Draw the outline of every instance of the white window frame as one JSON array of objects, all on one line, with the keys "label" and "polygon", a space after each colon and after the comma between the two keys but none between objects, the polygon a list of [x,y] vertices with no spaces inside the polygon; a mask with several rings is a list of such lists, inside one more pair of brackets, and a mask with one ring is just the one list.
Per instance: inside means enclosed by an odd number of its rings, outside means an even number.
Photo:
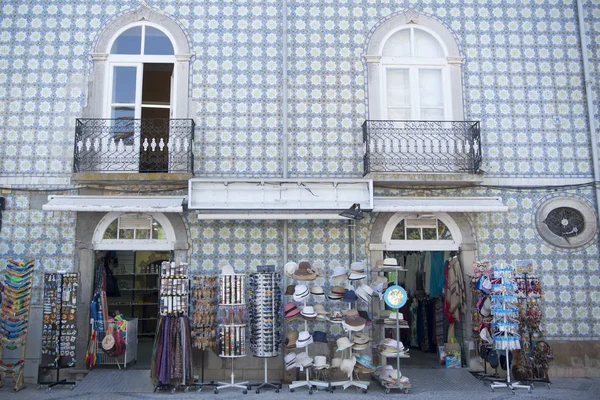
[{"label": "white window frame", "polygon": [[379,65],[380,73],[379,87],[381,109],[380,111],[382,119],[388,119],[387,93],[387,72],[391,69],[409,70],[410,97],[410,105],[411,115],[409,120],[422,120],[421,113],[420,95],[419,86],[419,70],[426,69],[438,69],[442,71],[442,92],[444,108],[444,120],[452,120],[452,100],[450,86],[450,79],[447,58],[448,51],[442,40],[431,30],[424,27],[410,26],[403,26],[389,32],[380,43],[379,54],[383,54],[383,49],[390,37],[403,30],[409,30],[411,54],[414,54],[414,30],[419,29],[430,35],[435,39],[441,47],[444,53],[444,57],[438,58],[410,57],[399,57],[381,56]]},{"label": "white window frame", "polygon": [[167,217],[161,213],[146,213],[153,218],[162,226],[166,239],[104,239],[104,234],[106,230],[114,220],[127,213],[114,212],[105,215],[98,224],[94,232],[92,243],[94,250],[128,250],[169,251],[174,250],[176,238],[174,229]]},{"label": "white window frame", "polygon": [[454,219],[445,213],[436,213],[426,219],[438,219],[442,221],[449,230],[452,236],[452,240],[392,240],[391,237],[396,227],[402,220],[409,219],[417,219],[418,215],[406,213],[395,213],[388,221],[383,231],[382,236],[386,251],[455,251],[459,249],[463,241],[462,235],[459,228]]}]

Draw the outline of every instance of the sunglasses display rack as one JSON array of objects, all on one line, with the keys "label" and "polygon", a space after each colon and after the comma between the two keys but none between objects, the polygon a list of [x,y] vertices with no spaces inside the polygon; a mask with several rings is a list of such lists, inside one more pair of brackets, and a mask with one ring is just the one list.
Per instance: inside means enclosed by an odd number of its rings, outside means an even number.
[{"label": "sunglasses display rack", "polygon": [[161,263],[159,315],[163,316],[169,315],[171,316],[188,315],[188,295],[189,291],[188,264],[182,263],[177,265],[173,262],[166,261]]},{"label": "sunglasses display rack", "polygon": [[[345,390],[351,387],[355,387],[361,389],[363,393],[367,393],[370,382],[358,380],[354,380],[354,372],[351,372],[348,380],[332,382],[331,385],[332,388],[341,387]],[[357,283],[361,282],[363,281],[357,280],[347,281],[345,290],[351,290],[356,292]],[[345,354],[347,350],[350,359],[353,355],[353,351],[351,346],[347,349],[342,351],[342,358],[345,359]],[[348,338],[350,342],[353,342],[353,331],[348,329]],[[353,304],[357,306],[357,302],[348,302],[348,310],[353,310]]]},{"label": "sunglasses display rack", "polygon": [[532,385],[517,382],[511,382],[511,375],[510,352],[513,350],[520,350],[520,338],[517,333],[519,324],[518,318],[519,310],[517,306],[518,298],[514,292],[517,286],[513,269],[513,267],[503,265],[493,268],[492,293],[492,305],[491,310],[492,316],[493,340],[497,351],[505,352],[507,377],[505,382],[495,381],[490,384],[490,388],[492,392],[497,388],[507,388],[513,391],[516,389],[527,389],[530,394],[532,390]]},{"label": "sunglasses display rack", "polygon": [[[398,390],[406,394],[408,394],[413,385],[409,381],[405,382],[401,381],[401,378],[407,378],[402,375],[400,367],[401,361],[400,363],[400,358],[407,359],[411,357],[407,354],[401,353],[400,345],[398,346],[395,357],[396,361],[396,384],[392,384],[389,382],[384,380],[377,374],[373,373],[372,377],[380,383],[385,390],[385,394],[389,394],[393,390]],[[402,272],[406,273],[408,270],[399,266],[395,262],[395,265],[385,265],[374,268],[372,272],[383,273],[392,273],[394,278],[394,286],[399,286],[399,274]],[[398,318],[395,318],[395,325],[393,326],[395,339],[400,343],[400,329],[409,329],[409,326],[401,326]],[[379,310],[385,310],[385,305],[384,301],[374,297],[374,300],[378,302]],[[381,327],[379,336],[383,339],[385,336],[386,326],[385,322]],[[380,365],[387,365],[387,358],[381,354]],[[385,287],[381,293],[385,293]]]},{"label": "sunglasses display rack", "polygon": [[59,374],[61,369],[74,367],[76,363],[75,352],[76,348],[75,343],[77,336],[76,314],[77,304],[78,273],[44,273],[43,316],[41,370],[56,370],[56,381],[39,382],[39,388],[46,385],[49,392],[52,387],[59,385],[70,385],[73,389],[75,382],[64,379],[60,381]]},{"label": "sunglasses display rack", "polygon": [[273,388],[278,393],[282,384],[268,381],[268,358],[276,357],[280,354],[281,338],[281,275],[277,273],[256,273],[249,276],[249,291],[250,337],[251,347],[254,357],[264,358],[264,382],[248,385],[249,387],[258,386],[256,390],[257,395],[264,388]]},{"label": "sunglasses display rack", "polygon": [[[24,377],[24,367],[30,308],[33,276],[35,265],[35,259],[23,264],[9,259],[5,272],[3,301],[0,310],[0,388],[3,387],[7,376],[12,377],[14,384],[12,391],[16,392],[25,388]],[[4,353],[5,348],[11,352],[21,350],[20,359],[13,363],[8,363],[2,360],[9,355]]]},{"label": "sunglasses display rack", "polygon": [[[299,381],[293,381],[289,386],[290,392],[293,392],[297,388],[306,386],[309,390],[309,394],[313,395],[313,388],[323,388],[331,392],[332,392],[331,386],[328,382],[324,382],[316,380],[311,380],[309,371],[312,364],[306,367],[300,366],[300,371],[305,370],[305,381],[297,380]],[[309,354],[310,343],[312,343],[312,336],[310,336],[308,344],[304,347],[304,351]],[[309,332],[307,319],[305,317],[304,322],[304,331]],[[306,285],[310,292],[310,282],[302,280],[298,282]],[[307,299],[311,296],[307,296],[302,300],[303,306],[303,310],[307,305]]]},{"label": "sunglasses display rack", "polygon": [[242,274],[223,274],[219,276],[219,305],[222,318],[219,328],[219,357],[226,358],[231,358],[231,378],[230,382],[219,382],[215,388],[213,393],[217,394],[219,390],[227,388],[239,388],[243,389],[243,393],[247,394],[248,382],[235,382],[234,363],[234,359],[246,356],[246,345],[245,340],[246,328],[245,319],[246,289],[246,275]]}]

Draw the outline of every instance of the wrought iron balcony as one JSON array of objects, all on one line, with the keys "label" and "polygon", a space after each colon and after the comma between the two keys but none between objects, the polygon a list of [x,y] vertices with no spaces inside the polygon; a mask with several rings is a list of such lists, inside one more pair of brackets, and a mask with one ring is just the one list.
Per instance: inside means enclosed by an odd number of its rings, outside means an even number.
[{"label": "wrought iron balcony", "polygon": [[363,123],[364,163],[365,175],[369,173],[389,172],[396,173],[443,173],[466,174],[479,174],[482,160],[481,152],[480,125],[478,121],[414,121],[368,120]]},{"label": "wrought iron balcony", "polygon": [[163,119],[145,118],[143,119],[77,119],[74,152],[74,173],[85,172],[119,172],[130,173],[134,172],[149,173],[153,172],[184,173],[193,173],[193,154],[194,130],[195,122],[191,119]]}]

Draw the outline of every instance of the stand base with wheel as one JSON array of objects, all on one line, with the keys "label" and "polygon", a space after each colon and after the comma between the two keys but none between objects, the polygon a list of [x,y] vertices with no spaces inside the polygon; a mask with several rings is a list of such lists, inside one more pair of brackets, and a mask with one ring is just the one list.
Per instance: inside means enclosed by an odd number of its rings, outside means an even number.
[{"label": "stand base with wheel", "polygon": [[46,368],[40,367],[40,369],[55,369],[56,371],[56,380],[51,382],[39,382],[38,385],[38,389],[41,390],[45,385],[46,387],[46,391],[50,392],[53,387],[58,386],[70,386],[70,390],[74,390],[76,383],[75,381],[69,381],[66,379],[62,379],[62,381],[59,377],[60,369],[63,369],[61,368],[56,368],[54,367],[50,368]]},{"label": "stand base with wheel", "polygon": [[233,366],[233,359],[232,362],[231,380],[228,384],[228,382],[223,382],[219,381],[217,386],[215,388],[213,393],[218,394],[219,390],[229,388],[238,388],[243,389],[243,394],[247,394],[248,389],[250,388],[248,385],[249,381],[240,382],[236,383],[235,380],[235,376]]},{"label": "stand base with wheel", "polygon": [[331,387],[335,388],[336,387],[341,387],[345,390],[349,388],[350,387],[356,387],[362,389],[363,394],[364,393],[368,393],[367,392],[370,382],[364,381],[360,381],[351,379],[346,381],[333,382],[331,383]]},{"label": "stand base with wheel", "polygon": [[258,386],[255,393],[259,394],[261,389],[266,388],[270,388],[275,389],[276,394],[280,392],[278,391],[282,388],[282,384],[275,382],[268,382],[268,367],[267,360],[265,357],[264,362],[264,382],[249,384],[247,389],[251,390],[253,386]]},{"label": "stand base with wheel", "polygon": [[325,382],[317,381],[310,380],[308,369],[306,372],[306,380],[302,381],[293,381],[289,386],[290,392],[294,392],[296,388],[307,386],[310,395],[314,394],[313,393],[313,386],[318,390],[320,388],[327,388],[331,393],[331,388],[330,384]]}]

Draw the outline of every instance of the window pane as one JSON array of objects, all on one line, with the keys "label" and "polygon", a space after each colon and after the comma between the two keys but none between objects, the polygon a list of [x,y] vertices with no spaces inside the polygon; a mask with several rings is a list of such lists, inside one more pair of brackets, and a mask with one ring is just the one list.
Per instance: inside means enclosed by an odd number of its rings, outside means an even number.
[{"label": "window pane", "polygon": [[429,107],[434,106],[439,107],[443,107],[442,71],[438,69],[419,69],[419,90],[421,107]]},{"label": "window pane", "polygon": [[150,230],[148,229],[136,229],[135,232],[135,238],[138,239],[150,239]]},{"label": "window pane", "polygon": [[163,227],[155,220],[153,220],[152,235],[152,239],[166,240],[166,238]]},{"label": "window pane", "polygon": [[407,228],[406,231],[407,236],[407,240],[421,240],[421,232],[420,228]]},{"label": "window pane", "polygon": [[437,39],[430,34],[420,29],[415,29],[414,31],[415,47],[416,57],[441,58],[445,56],[442,48],[440,44]]},{"label": "window pane", "polygon": [[103,238],[104,239],[117,239],[117,237],[118,219],[115,219],[107,228],[104,233]]},{"label": "window pane", "polygon": [[426,240],[437,240],[437,233],[435,228],[423,228],[423,239]]},{"label": "window pane", "polygon": [[145,63],[143,71],[142,98],[142,105],[170,105],[171,91],[171,78],[173,70],[173,64]]},{"label": "window pane", "polygon": [[404,29],[393,34],[386,42],[383,49],[382,54],[384,56],[407,57],[411,57],[410,50],[410,36],[409,29]]},{"label": "window pane", "polygon": [[387,107],[402,106],[410,106],[410,90],[409,71],[406,69],[387,69]]},{"label": "window pane", "polygon": [[122,139],[124,140],[124,144],[129,145],[133,144],[134,128],[134,121],[135,111],[133,107],[113,107],[111,115],[112,120],[112,135],[116,141]]},{"label": "window pane", "polygon": [[134,239],[134,229],[119,229],[119,239]]},{"label": "window pane", "polygon": [[129,29],[122,33],[114,42],[111,50],[111,54],[141,54],[141,38],[142,26],[137,26]]},{"label": "window pane", "polygon": [[174,49],[172,44],[170,40],[164,33],[157,29],[149,26],[146,26],[144,54],[155,55],[174,55]]},{"label": "window pane", "polygon": [[387,118],[390,120],[410,120],[411,118],[411,110],[407,108],[403,109],[399,108],[388,108]]},{"label": "window pane", "polygon": [[114,72],[112,90],[112,103],[135,103],[136,91],[136,75],[137,67],[114,67]]},{"label": "window pane", "polygon": [[439,240],[452,240],[452,236],[450,231],[446,225],[440,220],[437,221],[438,224]]},{"label": "window pane", "polygon": [[394,240],[405,240],[405,227],[404,220],[401,220],[395,228],[392,234],[391,239]]}]

